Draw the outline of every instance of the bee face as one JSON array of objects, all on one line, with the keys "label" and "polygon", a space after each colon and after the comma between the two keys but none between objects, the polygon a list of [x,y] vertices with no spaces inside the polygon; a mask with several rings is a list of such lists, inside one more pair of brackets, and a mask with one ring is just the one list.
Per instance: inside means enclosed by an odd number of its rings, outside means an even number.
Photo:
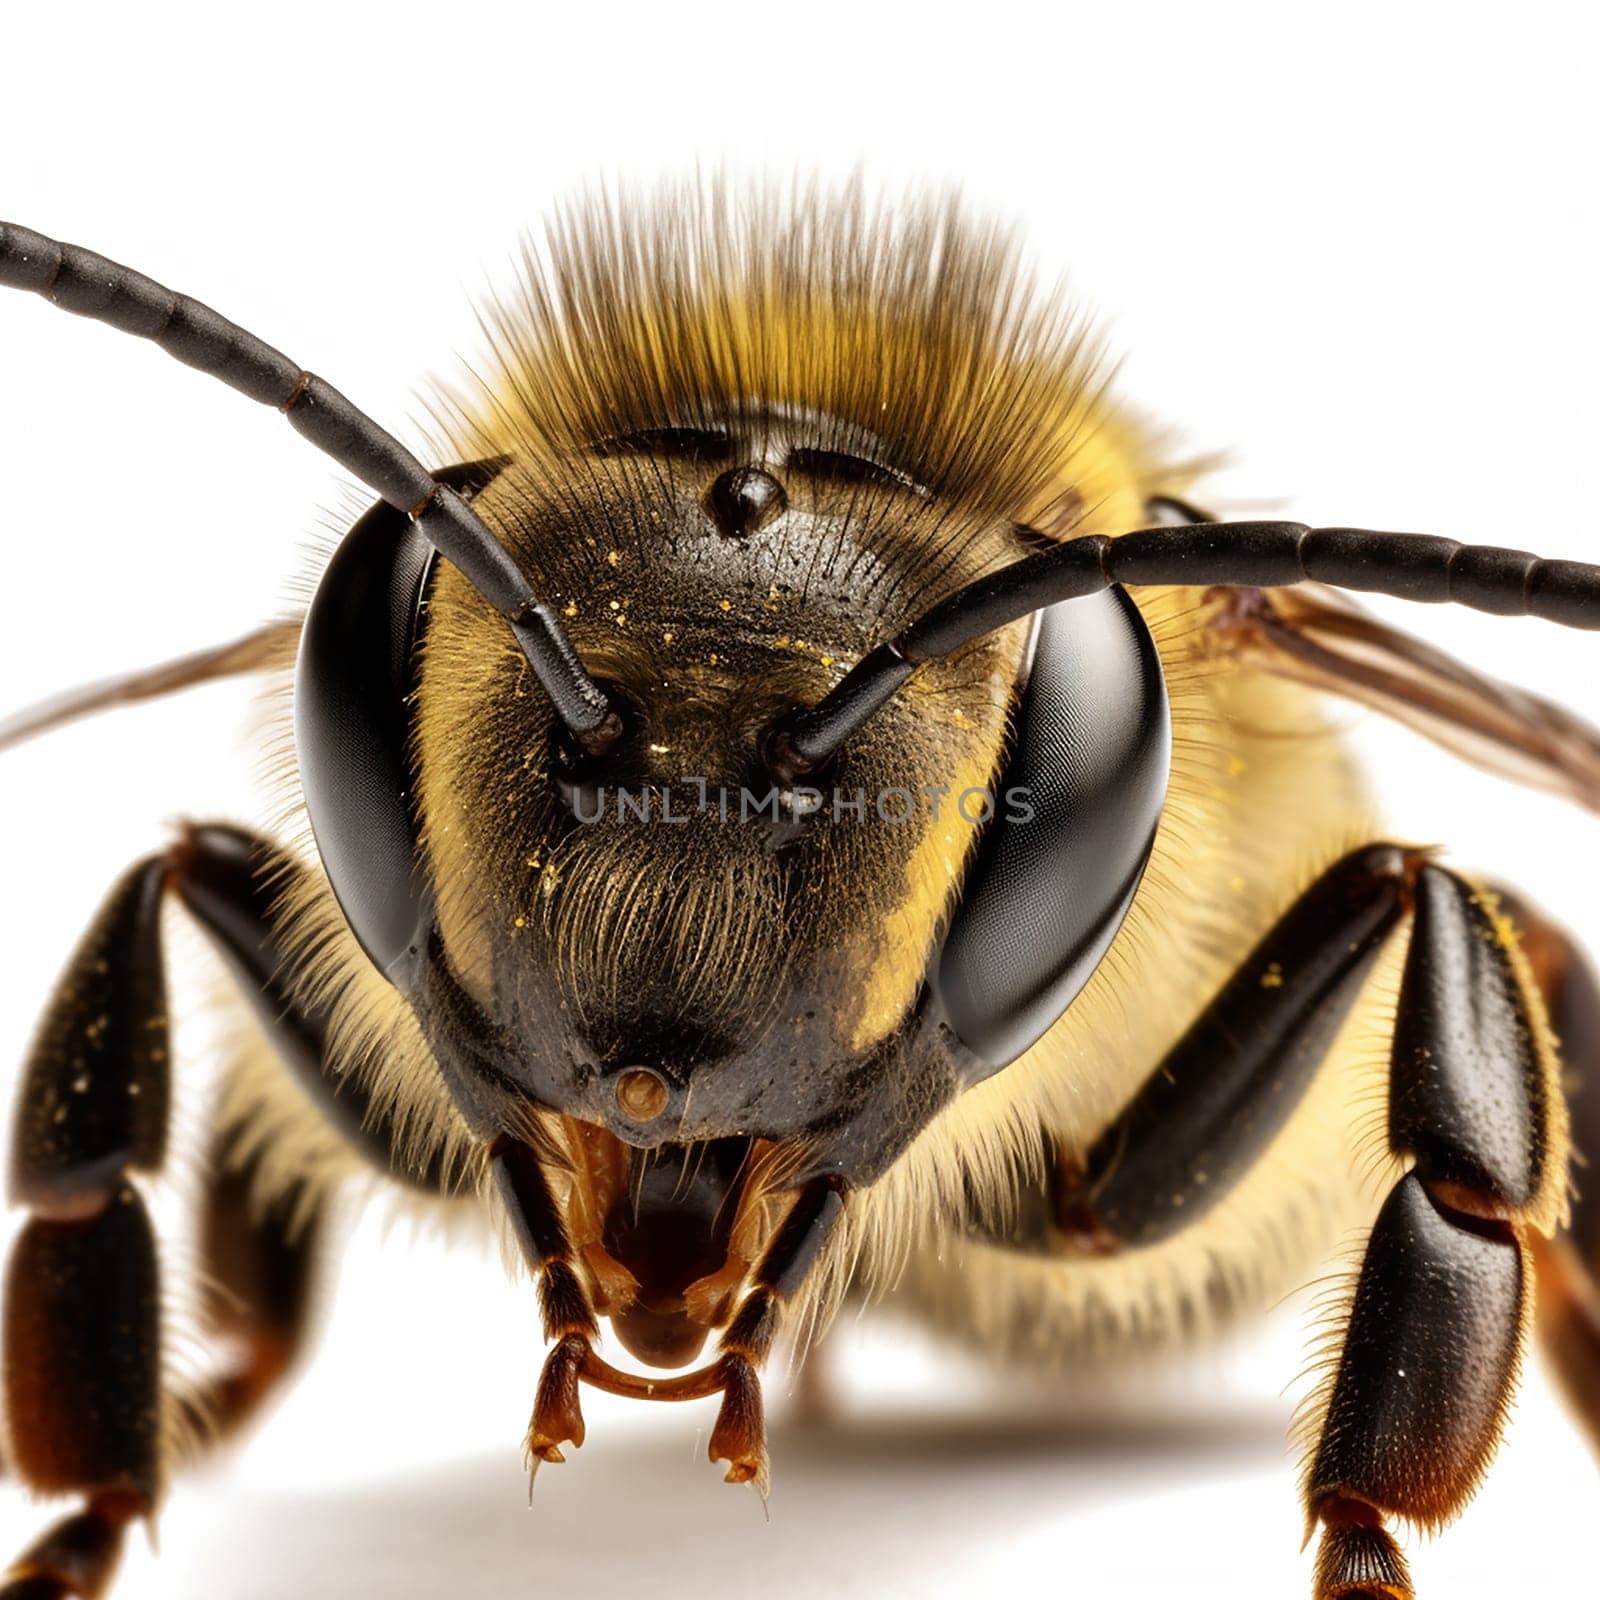
[{"label": "bee face", "polygon": [[[890,227],[847,204],[733,230],[725,206],[646,224],[598,212],[502,322],[499,385],[451,438],[456,465],[433,474],[329,384],[203,306],[87,251],[0,223],[0,279],[122,328],[270,405],[383,496],[341,539],[306,618],[0,723],[0,745],[91,708],[297,657],[296,755],[323,872],[244,829],[197,822],[123,874],[71,959],[25,1065],[11,1191],[30,1211],[6,1277],[7,1454],[33,1488],[80,1492],[84,1505],[22,1556],[39,1585],[100,1590],[129,1521],[153,1515],[164,1473],[163,1410],[234,1422],[295,1353],[314,1237],[333,1184],[359,1159],[440,1198],[477,1176],[537,1270],[548,1354],[525,1439],[530,1468],[584,1439],[579,1383],[646,1400],[723,1399],[707,1450],[766,1493],[759,1368],[784,1325],[813,1334],[835,1295],[892,1281],[1016,1356],[1073,1359],[1201,1331],[1268,1282],[1336,1210],[1355,1151],[1324,1113],[1371,1097],[1338,1058],[1371,1018],[1388,1030],[1383,1202],[1348,1302],[1348,1336],[1307,1416],[1306,1526],[1324,1525],[1318,1592],[1411,1588],[1384,1519],[1439,1524],[1469,1495],[1501,1432],[1529,1320],[1529,1271],[1577,1393],[1596,1390],[1572,1314],[1594,1290],[1594,1208],[1571,1210],[1563,1064],[1594,1070],[1600,999],[1582,955],[1553,923],[1407,844],[1340,841],[1367,806],[1346,754],[1312,720],[1307,685],[1386,709],[1458,751],[1595,806],[1595,732],[1570,715],[1302,587],[1307,581],[1600,627],[1600,567],[1426,536],[1212,519],[1172,496],[1186,477],[1106,407],[1049,307],[1030,310],[995,242],[930,213]],[[160,1260],[140,1186],[163,1165],[171,1093],[161,903],[173,894],[212,938],[280,1059],[228,1064],[201,1227],[220,1361],[201,1389],[162,1396]],[[601,1317],[641,1362],[682,1366],[720,1329],[716,1358],[670,1380],[622,1374],[594,1348]],[[1308,888],[1291,863],[1325,861]]]},{"label": "bee face", "polygon": [[447,570],[431,595],[418,697],[418,786],[444,950],[458,977],[514,1049],[503,1069],[540,1104],[606,1127],[630,1144],[651,1145],[744,1133],[772,1139],[817,1133],[872,1102],[866,1079],[892,1074],[949,894],[978,835],[985,805],[958,797],[995,780],[1026,636],[1016,627],[939,667],[864,741],[803,788],[788,788],[769,771],[763,739],[780,715],[825,693],[877,634],[927,603],[929,539],[950,551],[940,582],[958,581],[1019,550],[1010,525],[944,507],[842,423],[774,414],[603,440],[557,464],[513,462],[475,504],[541,583],[624,717],[621,742],[594,758],[564,740],[496,618]]}]

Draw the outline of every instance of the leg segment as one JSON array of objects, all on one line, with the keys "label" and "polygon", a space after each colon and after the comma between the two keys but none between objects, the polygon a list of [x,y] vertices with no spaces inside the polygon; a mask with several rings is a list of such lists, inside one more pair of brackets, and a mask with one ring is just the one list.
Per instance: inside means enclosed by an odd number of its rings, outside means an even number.
[{"label": "leg segment", "polygon": [[1101,1250],[1150,1245],[1192,1225],[1230,1191],[1286,1124],[1313,1079],[1387,936],[1400,920],[1421,855],[1388,843],[1354,850],[1330,867],[1280,918],[1167,1055],[1128,1108],[1096,1143],[1080,1171],[1058,1170],[1050,1220],[1055,1236]]},{"label": "leg segment", "polygon": [[[203,1219],[203,1242],[208,1290],[204,1331],[208,1342],[224,1349],[231,1359],[201,1385],[169,1396],[180,1453],[197,1452],[240,1428],[281,1381],[303,1344],[319,1216],[290,1220],[281,1206],[259,1214],[249,1200],[249,1173],[217,1169],[209,1184]],[[109,1271],[82,1277],[83,1259],[63,1286],[81,1297],[83,1304],[34,1305],[30,1330],[7,1324],[7,1357],[32,1349],[35,1359],[26,1374],[28,1394],[46,1397],[64,1377],[61,1367],[78,1363],[101,1379],[98,1390],[108,1407],[127,1412],[159,1385],[159,1351],[150,1330],[136,1347],[93,1348],[88,1340],[55,1352],[58,1367],[37,1360],[37,1346],[66,1324],[88,1328],[105,1317],[106,1278],[133,1265],[155,1271],[155,1247],[146,1224],[135,1239],[103,1240]],[[106,1487],[87,1492],[84,1509],[57,1522],[16,1559],[0,1583],[0,1600],[42,1600],[100,1594],[115,1572],[127,1523],[148,1514],[149,1496]],[[51,1418],[32,1413],[21,1419],[24,1436],[48,1442],[95,1439],[100,1426],[80,1416],[68,1434]],[[14,1284],[49,1276],[48,1243],[35,1232],[32,1253],[19,1250],[10,1268]],[[125,1234],[133,1228],[131,1211],[122,1219]],[[68,1371],[65,1393],[79,1390]],[[176,1464],[156,1455],[158,1466]]]},{"label": "leg segment", "polygon": [[1502,902],[1512,918],[1561,1047],[1574,1150],[1580,1162],[1568,1230],[1556,1240],[1532,1240],[1536,1268],[1537,1322],[1545,1354],[1594,1443],[1600,1447],[1600,979],[1587,956],[1567,932],[1517,896],[1502,894]]},{"label": "leg segment", "polygon": [[202,1219],[202,1243],[206,1272],[205,1331],[208,1342],[225,1348],[230,1359],[200,1385],[173,1396],[183,1426],[181,1442],[198,1451],[229,1437],[248,1422],[289,1371],[304,1346],[310,1320],[314,1267],[324,1217],[320,1205],[306,1214],[297,1213],[292,1199],[279,1198],[263,1209],[252,1196],[253,1171],[227,1166],[225,1153],[219,1152],[214,1162]]},{"label": "leg segment", "polygon": [[13,1140],[10,1194],[33,1213],[18,1238],[8,1275],[4,1325],[5,1385],[12,1466],[28,1484],[46,1492],[74,1491],[148,1515],[161,1486],[157,1257],[148,1216],[128,1173],[157,1169],[165,1152],[168,1093],[168,1029],[157,923],[167,864],[158,856],[137,865],[118,883],[80,945],[46,1013],[24,1072]]},{"label": "leg segment", "polygon": [[1453,874],[1430,864],[1417,874],[1413,923],[1391,1055],[1388,1130],[1392,1150],[1413,1160],[1412,1170],[1393,1189],[1370,1236],[1305,1487],[1308,1517],[1325,1527],[1318,1567],[1318,1598],[1411,1594],[1404,1565],[1383,1523],[1393,1516],[1433,1529],[1449,1520],[1472,1494],[1496,1447],[1517,1375],[1532,1292],[1529,1240],[1557,1227],[1566,1193],[1566,1128],[1549,1025],[1510,926],[1487,895]]},{"label": "leg segment", "polygon": [[[11,1470],[33,1490],[82,1495],[84,1509],[49,1530],[0,1581],[0,1597],[97,1594],[110,1579],[128,1522],[152,1516],[161,1496],[173,1432],[218,1432],[245,1416],[285,1367],[303,1326],[311,1231],[292,1232],[286,1214],[251,1215],[244,1172],[218,1176],[206,1201],[205,1244],[218,1294],[210,1308],[219,1334],[236,1344],[239,1359],[201,1392],[164,1395],[160,1351],[160,1270],[155,1239],[136,1179],[161,1169],[167,1141],[170,1043],[159,911],[169,888],[185,899],[227,954],[230,939],[267,961],[268,934],[253,875],[241,869],[254,842],[232,830],[200,827],[169,850],[138,863],[116,884],[72,957],[43,1017],[23,1073],[13,1135],[9,1192],[30,1211],[7,1269],[3,1338],[3,1380]],[[321,1080],[319,1018],[290,1008],[286,996],[271,990],[260,1004],[272,1013],[271,1037],[292,1068]]]},{"label": "leg segment", "polygon": [[0,1594],[37,1596],[98,1593],[116,1567],[127,1522],[152,1514],[163,1478],[158,1261],[150,1221],[129,1173],[160,1167],[167,1137],[168,1033],[158,923],[168,864],[157,856],[133,867],[115,887],[82,941],[44,1017],[23,1075],[13,1137],[10,1194],[32,1212],[14,1247],[6,1284],[3,1370],[12,1469],[37,1491],[83,1494],[83,1510],[52,1527],[10,1571]]},{"label": "leg segment", "polygon": [[[1100,1252],[1149,1245],[1192,1223],[1222,1196],[1288,1121],[1382,941],[1410,910],[1413,920],[1390,1055],[1389,1148],[1412,1165],[1390,1194],[1370,1235],[1342,1350],[1324,1389],[1322,1423],[1306,1478],[1307,1517],[1324,1528],[1317,1572],[1318,1600],[1411,1596],[1403,1561],[1384,1523],[1393,1516],[1437,1528],[1470,1497],[1495,1448],[1518,1368],[1533,1292],[1530,1251],[1559,1226],[1565,1202],[1568,1137],[1551,1033],[1529,964],[1493,899],[1417,851],[1372,845],[1338,861],[1268,933],[1076,1171],[1056,1160],[1053,1195],[1019,1245],[1058,1250],[1069,1242]],[[1588,991],[1573,990],[1574,1017],[1600,1017]]]},{"label": "leg segment", "polygon": [[217,824],[193,828],[176,851],[175,891],[203,928],[233,974],[275,1052],[323,1114],[357,1153],[392,1178],[433,1194],[445,1184],[437,1156],[430,1167],[414,1172],[397,1157],[391,1128],[377,1118],[360,1084],[348,1077],[332,1078],[326,1069],[330,1009],[292,995],[284,983],[284,956],[273,925],[272,906],[305,869],[285,852],[242,830]]}]

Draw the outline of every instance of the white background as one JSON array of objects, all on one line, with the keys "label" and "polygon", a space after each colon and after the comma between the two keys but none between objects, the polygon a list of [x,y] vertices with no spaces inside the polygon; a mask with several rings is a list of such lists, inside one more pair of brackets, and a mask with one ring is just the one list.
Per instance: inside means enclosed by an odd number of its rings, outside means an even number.
[{"label": "white background", "polygon": [[[1225,493],[1314,521],[1419,529],[1577,558],[1595,553],[1595,91],[1600,55],[1581,6],[871,6],[368,7],[174,8],[12,8],[0,24],[0,213],[122,259],[209,301],[325,373],[383,419],[417,418],[421,380],[475,347],[472,300],[507,274],[518,235],[585,180],[711,167],[949,181],[1021,222],[1044,269],[1065,269],[1126,359],[1120,389],[1200,448],[1233,451]],[[981,1398],[977,1379],[891,1323],[842,1329],[831,1355],[846,1415],[829,1430],[777,1422],[771,1522],[702,1460],[706,1410],[590,1404],[590,1443],[525,1503],[517,1451],[538,1358],[532,1296],[482,1253],[407,1242],[368,1223],[357,1232],[318,1363],[260,1434],[216,1474],[178,1484],[163,1522],[160,1567],[137,1546],[121,1595],[592,1595],[1053,1592],[1282,1596],[1310,1589],[1283,1423],[1302,1341],[1295,1310],[1191,1381],[1186,1408],[1124,1430],[1059,1427],[1031,1397]],[[240,633],[274,608],[339,487],[325,463],[271,416],[120,336],[15,295],[0,300],[0,700],[7,709],[71,684]],[[161,839],[164,817],[239,809],[251,767],[237,740],[245,692],[229,686],[87,725],[0,759],[0,1056],[16,1061],[45,988],[112,874]],[[1424,1596],[1589,1592],[1600,1478],[1537,1367],[1489,1485],[1446,1538],[1410,1543]],[[1600,876],[1590,818],[1468,772],[1410,738],[1353,717],[1391,798],[1395,827],[1513,880],[1600,942]],[[1538,624],[1392,607],[1390,613],[1487,669],[1595,710],[1595,641]],[[40,1519],[11,1489],[0,1504],[0,1544],[16,1545]]]}]

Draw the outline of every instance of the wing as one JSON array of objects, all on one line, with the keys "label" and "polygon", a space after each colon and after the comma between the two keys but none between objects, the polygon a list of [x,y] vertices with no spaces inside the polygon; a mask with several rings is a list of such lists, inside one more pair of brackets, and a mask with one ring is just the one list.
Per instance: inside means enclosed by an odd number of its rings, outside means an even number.
[{"label": "wing", "polygon": [[217,679],[284,668],[292,663],[301,627],[300,618],[272,622],[229,643],[204,649],[168,662],[70,690],[0,720],[0,751],[87,715],[184,690]]},{"label": "wing", "polygon": [[1208,626],[1216,649],[1245,664],[1367,705],[1407,725],[1468,762],[1497,775],[1565,797],[1593,811],[1600,811],[1600,730],[1548,699],[1485,675],[1403,631],[1385,624],[1340,594],[1315,584],[1278,589],[1220,588],[1213,592],[1219,602]]}]

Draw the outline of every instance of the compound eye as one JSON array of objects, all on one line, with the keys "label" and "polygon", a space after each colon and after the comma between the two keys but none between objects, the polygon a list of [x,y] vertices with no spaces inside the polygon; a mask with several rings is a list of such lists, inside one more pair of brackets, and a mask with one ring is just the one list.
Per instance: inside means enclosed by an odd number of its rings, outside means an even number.
[{"label": "compound eye", "polygon": [[995,816],[970,867],[938,961],[935,984],[951,1029],[974,1056],[976,1077],[1007,1065],[1040,1039],[1066,1010],[1106,954],[1137,889],[1166,803],[1171,728],[1160,658],[1142,616],[1124,590],[1115,589],[1058,603],[1042,613],[1029,680],[1016,715],[1014,748],[999,790],[1006,810]]},{"label": "compound eye", "polygon": [[[413,979],[427,909],[411,797],[416,779],[409,746],[414,673],[436,553],[406,516],[381,502],[368,510],[347,532],[321,578],[302,632],[295,691],[296,742],[306,803],[321,860],[346,921],[373,965],[404,991]],[[439,479],[470,498],[495,477],[504,459],[463,463],[438,473]]]},{"label": "compound eye", "polygon": [[726,537],[741,538],[757,531],[786,509],[787,501],[782,485],[768,473],[758,467],[744,466],[723,473],[713,482],[705,497],[705,510],[719,531]]}]

